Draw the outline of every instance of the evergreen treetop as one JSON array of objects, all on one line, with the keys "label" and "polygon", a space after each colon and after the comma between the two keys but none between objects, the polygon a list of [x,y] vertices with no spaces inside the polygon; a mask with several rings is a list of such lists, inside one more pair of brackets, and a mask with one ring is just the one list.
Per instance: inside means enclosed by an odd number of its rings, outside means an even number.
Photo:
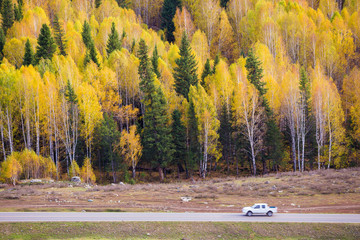
[{"label": "evergreen treetop", "polygon": [[212,74],[215,74],[216,70],[216,66],[219,64],[220,60],[219,54],[217,54],[214,60],[213,71],[212,69]]},{"label": "evergreen treetop", "polygon": [[197,70],[197,63],[194,56],[191,51],[191,47],[186,33],[184,31],[183,35],[180,48],[180,58],[176,59],[175,61],[177,65],[174,70],[173,74],[175,79],[175,89],[177,93],[183,95],[187,100],[189,91],[191,85],[197,85],[198,81]]},{"label": "evergreen treetop", "polygon": [[91,35],[91,30],[90,26],[86,20],[85,20],[83,25],[82,32],[82,38],[85,45],[89,50],[93,41]]},{"label": "evergreen treetop", "polygon": [[106,49],[108,56],[114,51],[117,50],[121,50],[121,43],[118,32],[117,31],[115,27],[115,23],[113,22],[112,21],[111,33],[110,33],[107,41],[107,45]]},{"label": "evergreen treetop", "polygon": [[11,0],[4,0],[2,4],[1,12],[2,16],[2,27],[5,34],[6,36],[8,28],[11,28],[14,22],[14,14],[13,5]]},{"label": "evergreen treetop", "polygon": [[210,75],[212,74],[212,72],[209,59],[207,59],[206,63],[205,63],[203,71],[201,77],[201,84],[204,88],[205,86],[205,78]]},{"label": "evergreen treetop", "polygon": [[158,63],[159,57],[158,52],[156,44],[153,52],[153,55],[151,59],[152,67],[154,73],[155,73],[158,79],[159,77],[160,79],[161,75],[158,68]]},{"label": "evergreen treetop", "polygon": [[176,12],[176,8],[181,6],[181,1],[177,0],[164,0],[161,15],[161,28],[165,30],[166,40],[170,42],[174,42],[175,40],[173,33],[175,30],[173,19]]},{"label": "evergreen treetop", "polygon": [[0,28],[0,60],[4,59],[3,58],[3,51],[6,41],[6,37],[4,32],[2,28]]},{"label": "evergreen treetop", "polygon": [[[141,81],[140,82],[140,88],[143,87],[145,87],[146,83],[146,80],[149,80],[149,76],[150,72],[148,68],[150,68],[149,63],[148,52],[148,48],[144,40],[142,39],[140,39],[138,53],[138,57],[140,61],[138,71],[139,76]],[[141,90],[144,91],[144,89]]]},{"label": "evergreen treetop", "polygon": [[54,26],[54,37],[56,44],[57,44],[61,55],[66,56],[66,45],[65,34],[63,29],[61,26],[57,15],[55,15],[53,24]]},{"label": "evergreen treetop", "polygon": [[227,2],[228,4],[229,0],[220,0],[220,5],[222,8],[226,8],[227,6]]},{"label": "evergreen treetop", "polygon": [[26,66],[27,66],[33,63],[33,52],[29,39],[27,39],[25,46],[25,52],[23,60],[23,65]]},{"label": "evergreen treetop", "polygon": [[265,87],[265,83],[261,81],[261,80],[263,76],[263,69],[262,69],[260,60],[254,54],[252,49],[250,49],[248,57],[247,57],[245,66],[247,70],[248,74],[247,75],[248,80],[254,85],[259,92],[261,96],[265,95],[267,91]]},{"label": "evergreen treetop", "polygon": [[56,45],[54,40],[52,36],[51,35],[50,29],[47,24],[43,24],[38,38],[35,57],[35,63],[38,64],[41,59],[49,59],[51,60],[56,50]]},{"label": "evergreen treetop", "polygon": [[102,2],[101,0],[95,0],[95,7],[98,8],[101,6]]},{"label": "evergreen treetop", "polygon": [[78,102],[77,95],[76,97],[75,91],[71,84],[69,80],[67,80],[67,83],[65,87],[65,92],[64,94],[67,101],[73,104],[77,104]]}]

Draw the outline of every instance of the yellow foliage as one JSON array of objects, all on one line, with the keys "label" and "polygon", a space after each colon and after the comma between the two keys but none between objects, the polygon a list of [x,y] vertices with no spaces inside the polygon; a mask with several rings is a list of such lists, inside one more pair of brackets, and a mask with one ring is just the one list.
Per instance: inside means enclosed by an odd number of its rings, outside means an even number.
[{"label": "yellow foliage", "polygon": [[[139,161],[142,154],[142,148],[139,134],[136,134],[136,126],[132,125],[129,130],[130,131],[122,130],[119,146],[116,146],[116,148],[119,148],[122,156],[124,157],[125,162],[127,165],[132,167],[133,171],[133,173],[135,173],[135,169],[138,162]],[[134,174],[133,177],[135,177]]]},{"label": "yellow foliage", "polygon": [[83,165],[81,169],[81,178],[82,178],[84,182],[89,183],[95,183],[96,181],[96,177],[93,171],[93,169],[91,165],[91,162],[89,158],[85,158]]},{"label": "yellow foliage", "polygon": [[17,180],[18,180],[22,172],[22,169],[21,165],[17,159],[16,154],[12,154],[14,155],[10,155],[3,163],[2,161],[2,167],[1,171],[2,175],[5,179],[9,179],[13,185],[15,185]]},{"label": "yellow foliage", "polygon": [[70,166],[69,171],[69,177],[71,178],[75,176],[80,176],[80,169],[76,161],[77,160],[73,160]]}]

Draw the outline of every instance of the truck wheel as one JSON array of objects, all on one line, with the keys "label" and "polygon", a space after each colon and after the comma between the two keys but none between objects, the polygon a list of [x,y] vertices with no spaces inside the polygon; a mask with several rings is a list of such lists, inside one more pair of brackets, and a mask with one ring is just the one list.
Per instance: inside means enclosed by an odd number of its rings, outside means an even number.
[{"label": "truck wheel", "polygon": [[253,213],[250,211],[248,211],[246,215],[248,216],[252,216]]},{"label": "truck wheel", "polygon": [[268,211],[267,214],[267,216],[271,217],[273,214],[273,212],[272,211]]}]

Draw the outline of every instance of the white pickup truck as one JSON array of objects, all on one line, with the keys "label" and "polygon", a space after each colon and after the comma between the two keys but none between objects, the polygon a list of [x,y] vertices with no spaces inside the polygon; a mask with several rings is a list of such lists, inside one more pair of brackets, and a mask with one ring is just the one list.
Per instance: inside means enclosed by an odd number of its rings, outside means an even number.
[{"label": "white pickup truck", "polygon": [[244,212],[246,216],[251,216],[257,214],[265,214],[270,217],[274,214],[272,213],[277,213],[277,207],[271,206],[269,206],[265,203],[257,203],[250,207],[244,207],[242,210],[243,214]]}]

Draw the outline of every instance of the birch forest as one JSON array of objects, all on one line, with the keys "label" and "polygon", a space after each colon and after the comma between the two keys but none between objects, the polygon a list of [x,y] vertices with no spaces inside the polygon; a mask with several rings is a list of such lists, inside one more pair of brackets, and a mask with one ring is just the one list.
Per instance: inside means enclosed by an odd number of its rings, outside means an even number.
[{"label": "birch forest", "polygon": [[354,167],[360,165],[360,0],[0,0],[1,23],[0,36],[0,181],[15,184],[18,180],[39,178],[59,180],[68,180],[77,175],[86,183],[106,183],[148,181],[163,181],[176,178],[187,179],[232,175],[260,175],[272,172]]}]

